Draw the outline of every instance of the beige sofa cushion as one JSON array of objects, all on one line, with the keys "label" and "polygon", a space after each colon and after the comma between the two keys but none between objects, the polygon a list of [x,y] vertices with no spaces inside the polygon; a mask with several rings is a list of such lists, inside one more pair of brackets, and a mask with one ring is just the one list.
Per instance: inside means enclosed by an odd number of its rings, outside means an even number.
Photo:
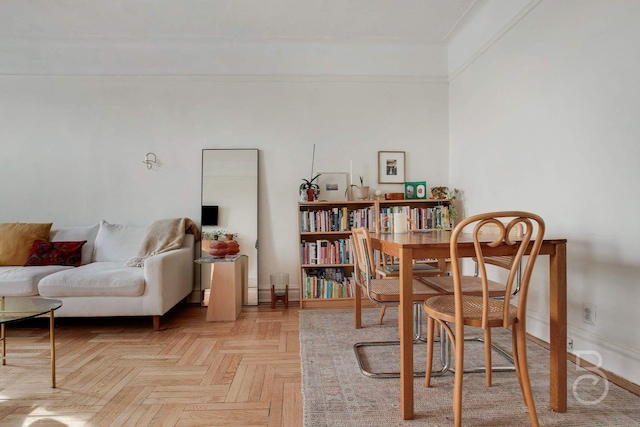
[{"label": "beige sofa cushion", "polygon": [[29,267],[13,266],[0,266],[0,294],[4,296],[30,296],[38,294],[38,282],[45,276],[61,271],[74,268],[69,266],[53,265],[49,266],[33,266]]},{"label": "beige sofa cushion", "polygon": [[137,254],[146,233],[146,227],[140,227],[116,224],[111,224],[103,220],[101,220],[94,245],[93,261],[102,262],[119,262],[124,263]]},{"label": "beige sofa cushion", "polygon": [[49,236],[52,223],[2,223],[0,226],[0,266],[23,266],[28,258],[32,245],[35,240],[49,240]]},{"label": "beige sofa cushion", "polygon": [[94,262],[89,264],[49,275],[40,280],[38,287],[39,294],[44,297],[98,296],[139,296],[143,294],[145,289],[144,269],[124,266],[122,262]]}]

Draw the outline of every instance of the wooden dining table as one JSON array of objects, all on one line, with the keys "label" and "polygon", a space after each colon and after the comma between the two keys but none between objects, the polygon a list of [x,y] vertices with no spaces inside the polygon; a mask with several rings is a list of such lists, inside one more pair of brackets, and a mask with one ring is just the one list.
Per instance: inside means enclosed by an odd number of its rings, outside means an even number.
[{"label": "wooden dining table", "polygon": [[[451,231],[441,230],[433,230],[428,232],[414,232],[394,234],[390,233],[379,233],[371,234],[372,248],[398,258],[400,267],[400,300],[398,316],[399,320],[400,350],[400,378],[401,388],[400,393],[401,415],[404,420],[414,419],[413,332],[412,263],[414,259],[442,259],[450,257],[450,243]],[[551,409],[558,412],[567,412],[567,379],[566,346],[567,315],[566,310],[566,239],[544,239],[539,255],[549,255],[549,271],[550,361],[550,401]],[[458,240],[459,257],[474,257],[472,234],[461,234]],[[488,247],[483,255],[508,255],[509,248],[498,247],[494,249]],[[488,242],[492,237],[486,237]]]}]

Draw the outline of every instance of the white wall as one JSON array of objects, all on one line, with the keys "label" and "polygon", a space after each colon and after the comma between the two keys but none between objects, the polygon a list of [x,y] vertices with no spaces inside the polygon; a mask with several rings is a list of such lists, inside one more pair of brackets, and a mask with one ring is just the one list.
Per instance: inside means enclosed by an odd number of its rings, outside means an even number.
[{"label": "white wall", "polygon": [[[549,236],[568,238],[568,334],[574,338],[574,350],[595,350],[603,356],[603,367],[635,383],[640,384],[640,312],[636,309],[640,296],[640,223],[632,218],[640,209],[637,186],[640,179],[640,121],[637,116],[640,96],[640,2],[599,0],[545,1],[540,3],[483,54],[450,82],[450,184],[464,190],[463,198],[467,214],[496,209],[522,209],[537,212],[545,218]],[[548,262],[543,257],[531,289],[529,329],[535,335],[548,340]],[[591,326],[582,321],[583,302],[597,304],[597,325]]]},{"label": "white wall", "polygon": [[[364,174],[366,183],[377,189],[377,150],[405,150],[407,154],[407,180],[425,180],[431,185],[445,184],[448,176],[448,85],[429,79],[392,77],[218,76],[58,76],[50,75],[0,75],[0,222],[54,222],[54,227],[94,224],[103,219],[113,223],[146,225],[157,218],[190,217],[199,222],[202,148],[260,148],[260,287],[267,291],[271,272],[290,272],[292,288],[297,283],[297,217],[298,185],[310,174],[313,143],[316,147],[315,171],[348,172],[351,159],[354,175]],[[149,172],[142,161],[150,150],[158,155],[159,165]],[[387,190],[400,191],[401,186],[386,185]]]}]

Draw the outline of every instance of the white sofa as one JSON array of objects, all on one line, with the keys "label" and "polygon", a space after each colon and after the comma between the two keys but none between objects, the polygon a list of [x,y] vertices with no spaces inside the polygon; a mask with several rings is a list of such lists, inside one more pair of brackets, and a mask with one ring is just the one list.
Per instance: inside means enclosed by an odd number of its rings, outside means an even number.
[{"label": "white sofa", "polygon": [[160,317],[191,293],[193,289],[194,253],[195,236],[186,234],[181,248],[154,255],[146,259],[143,267],[129,267],[124,264],[137,255],[146,232],[147,228],[112,224],[104,222],[90,227],[77,227],[52,229],[48,241],[74,241],[87,240],[82,249],[82,261],[79,267],[55,265],[45,266],[0,266],[0,296],[31,296],[38,295],[62,300],[63,306],[55,312],[57,317],[152,316],[154,329],[159,330]]}]

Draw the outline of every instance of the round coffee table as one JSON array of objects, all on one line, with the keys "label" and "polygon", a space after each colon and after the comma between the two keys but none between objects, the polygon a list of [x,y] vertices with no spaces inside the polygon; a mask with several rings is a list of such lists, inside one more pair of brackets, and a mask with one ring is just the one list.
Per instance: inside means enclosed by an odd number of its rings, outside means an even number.
[{"label": "round coffee table", "polygon": [[55,344],[54,321],[54,311],[62,306],[62,301],[55,299],[40,297],[18,297],[4,296],[0,298],[0,340],[2,343],[2,365],[6,365],[6,348],[5,325],[9,323],[21,321],[42,315],[49,314],[50,320],[50,349],[52,385],[53,389],[56,385],[55,372]]}]

